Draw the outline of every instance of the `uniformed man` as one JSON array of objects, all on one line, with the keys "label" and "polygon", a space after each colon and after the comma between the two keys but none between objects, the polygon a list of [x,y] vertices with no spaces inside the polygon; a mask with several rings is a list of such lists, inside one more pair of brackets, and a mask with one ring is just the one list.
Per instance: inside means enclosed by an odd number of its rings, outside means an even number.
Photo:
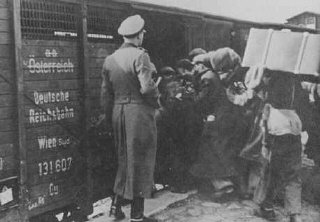
[{"label": "uniformed man", "polygon": [[105,108],[106,122],[112,125],[116,147],[118,151],[118,168],[114,186],[115,198],[114,196],[110,212],[110,216],[116,219],[123,219],[125,216],[121,208],[120,197],[131,200],[131,217],[130,221],[140,221],[147,222],[155,220],[144,216],[144,198],[150,198],[152,189],[154,168],[156,153],[156,133],[155,110],[158,106],[158,89],[155,83],[152,79],[152,75],[156,72],[155,67],[151,61],[147,52],[143,49],[139,48],[142,44],[145,32],[144,27],[145,22],[140,15],[135,15],[127,18],[122,22],[117,32],[123,36],[124,42],[121,47],[105,59],[103,66],[102,75],[101,102],[103,107]]}]

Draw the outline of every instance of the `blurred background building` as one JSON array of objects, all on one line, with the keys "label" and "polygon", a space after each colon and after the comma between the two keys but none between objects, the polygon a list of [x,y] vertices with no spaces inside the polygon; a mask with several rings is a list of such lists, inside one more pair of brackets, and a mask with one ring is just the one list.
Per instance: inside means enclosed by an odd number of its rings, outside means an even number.
[{"label": "blurred background building", "polygon": [[320,14],[308,11],[306,11],[301,13],[287,19],[287,24],[297,25],[298,26],[303,27],[320,30]]}]

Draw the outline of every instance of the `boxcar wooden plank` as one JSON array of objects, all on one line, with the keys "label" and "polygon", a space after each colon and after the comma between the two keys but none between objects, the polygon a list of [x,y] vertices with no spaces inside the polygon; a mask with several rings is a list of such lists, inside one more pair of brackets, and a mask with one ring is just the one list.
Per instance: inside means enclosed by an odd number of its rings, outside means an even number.
[{"label": "boxcar wooden plank", "polygon": [[100,107],[100,106],[95,105],[91,105],[90,108],[90,113],[95,114],[95,115],[102,114],[103,113],[101,108]]},{"label": "boxcar wooden plank", "polygon": [[0,107],[0,120],[13,119],[17,119],[16,107]]},{"label": "boxcar wooden plank", "polygon": [[91,94],[89,95],[90,101],[90,106],[97,106],[97,107],[101,105],[100,102],[100,100],[99,95],[101,94]]},{"label": "boxcar wooden plank", "polygon": [[[80,188],[75,190],[76,186],[73,186],[74,190],[67,189],[63,189],[62,194],[60,195],[55,195],[51,196],[49,195],[45,195],[39,192],[39,195],[33,197],[30,202],[32,203],[34,199],[35,200],[36,200],[40,198],[43,198],[43,206],[38,206],[42,208],[47,208],[47,211],[53,209],[57,209],[57,204],[61,202],[62,202],[64,207],[68,205],[68,203],[72,203],[71,200],[74,203],[75,200]],[[30,207],[30,210],[38,210],[40,209]],[[53,183],[52,183],[48,185],[52,187],[53,187]],[[51,192],[52,193],[55,191]]]},{"label": "boxcar wooden plank", "polygon": [[99,99],[95,97],[91,97],[91,101],[90,106],[91,110],[93,108],[100,108],[100,100]]},{"label": "boxcar wooden plank", "polygon": [[[28,175],[30,179],[28,181],[28,186],[32,186],[41,184],[50,183],[51,181],[58,180],[62,180],[66,181],[71,180],[75,180],[76,178],[76,176],[74,172],[68,172],[58,175],[48,175],[44,177],[40,177],[37,175],[39,170],[33,170],[29,168],[28,169],[28,170],[33,172],[33,174]],[[82,177],[86,176],[85,175],[85,169],[82,168],[83,174],[79,176]],[[74,166],[79,168],[82,166],[80,165],[76,166]],[[84,164],[85,163],[81,164],[84,165]],[[37,168],[39,167],[37,166],[36,166]],[[43,163],[38,163],[41,164]]]},{"label": "boxcar wooden plank", "polygon": [[0,107],[0,120],[7,119],[14,119],[12,118],[16,119],[17,115],[16,110],[18,108],[14,107]]},{"label": "boxcar wooden plank", "polygon": [[0,156],[0,173],[3,172],[11,170],[14,170],[18,168],[18,161],[15,156],[16,155],[13,155],[9,156]]},{"label": "boxcar wooden plank", "polygon": [[31,127],[26,129],[28,141],[29,140],[37,139],[39,135],[46,135],[51,137],[56,136],[66,135],[72,137],[74,141],[78,141],[80,140],[82,135],[80,129],[79,129],[75,127],[77,125],[73,124],[69,125],[65,123],[61,124],[55,124],[43,126],[37,126]]},{"label": "boxcar wooden plank", "polygon": [[[59,149],[59,152],[54,152],[51,150],[50,149],[52,148],[43,148],[45,147],[40,148],[39,145],[40,144],[36,144],[34,148],[29,150],[29,146],[27,152],[28,160],[28,164],[32,164],[40,160],[47,160],[57,158],[61,158],[67,156],[71,156],[77,152],[78,152],[78,147],[79,143],[78,142],[77,146],[68,145],[70,146],[63,149]],[[51,146],[54,146],[54,144],[51,144]]]},{"label": "boxcar wooden plank", "polygon": [[[0,82],[7,82],[11,83],[13,88],[15,88],[15,84],[14,80],[15,81],[13,73],[13,68],[11,67],[7,67],[10,69],[2,69],[0,73]],[[0,52],[1,54],[1,50]]]},{"label": "boxcar wooden plank", "polygon": [[101,89],[102,79],[99,77],[95,78],[90,78],[89,87],[90,90],[99,90]]},{"label": "boxcar wooden plank", "polygon": [[9,20],[11,17],[9,11],[10,10],[6,7],[0,7],[0,19],[5,20]]},{"label": "boxcar wooden plank", "polygon": [[15,155],[17,151],[17,144],[11,143],[7,143],[9,144],[4,144],[0,145],[0,157],[11,156]]},{"label": "boxcar wooden plank", "polygon": [[59,110],[65,109],[66,106],[69,110],[69,108],[73,108],[74,115],[77,112],[79,112],[81,108],[80,106],[80,102],[76,100],[72,101],[64,102],[56,103],[43,104],[39,105],[38,105],[34,103],[31,103],[25,106],[25,111],[26,117],[29,117],[30,115],[30,109],[39,110],[39,111],[41,110],[44,112],[48,110],[46,109],[55,110],[57,109],[55,108],[61,109]]},{"label": "boxcar wooden plank", "polygon": [[1,212],[1,219],[6,219],[6,221],[15,222],[21,222],[21,217],[20,213],[18,209],[18,205],[17,205],[14,207],[10,208],[10,210],[6,210]]},{"label": "boxcar wooden plank", "polygon": [[[50,149],[59,150],[71,149],[74,147],[78,147],[80,144],[82,140],[84,135],[79,130],[70,128],[69,129],[65,126],[60,126],[60,128],[57,132],[52,129],[58,128],[57,127],[53,125],[54,126],[42,127],[38,127],[33,130],[28,129],[27,131],[27,135],[29,136],[27,141],[30,151],[35,150],[47,150],[45,149],[52,150]],[[56,142],[56,144],[50,144],[52,145],[47,144],[50,142],[52,143]],[[44,132],[39,132],[42,128]]]},{"label": "boxcar wooden plank", "polygon": [[102,65],[101,67],[91,67],[89,70],[89,74],[90,78],[101,78],[102,69]]},{"label": "boxcar wooden plank", "polygon": [[24,46],[28,45],[29,46],[49,46],[66,47],[77,48],[78,46],[78,42],[76,41],[67,41],[59,40],[61,41],[51,40],[31,40],[23,39],[22,41],[22,45]]},{"label": "boxcar wooden plank", "polygon": [[17,163],[16,162],[16,167],[14,169],[10,169],[5,171],[0,171],[0,180],[1,180],[12,177],[18,176],[19,169],[18,165],[18,161],[16,161]]},{"label": "boxcar wooden plank", "polygon": [[51,137],[55,137],[53,136],[59,137],[65,135],[71,137],[73,141],[77,141],[81,139],[81,131],[77,128],[75,128],[75,124],[71,125],[61,124],[62,125],[56,124],[52,124],[54,125],[39,126],[26,129],[27,139],[30,140],[35,140],[40,136],[47,135],[45,136]]},{"label": "boxcar wooden plank", "polygon": [[[13,58],[13,47],[12,45],[2,44],[0,46],[0,55],[1,59],[3,57],[8,57]],[[0,33],[1,31],[1,24],[2,20],[0,20]]]},{"label": "boxcar wooden plank", "polygon": [[231,22],[212,19],[206,19],[204,34],[205,48],[207,50],[215,50],[222,47],[226,47],[230,46],[230,42],[231,38],[230,37],[230,33],[233,27],[233,23]]},{"label": "boxcar wooden plank", "polygon": [[0,32],[10,32],[9,21],[10,20],[0,20]]},{"label": "boxcar wooden plank", "polygon": [[72,90],[79,89],[80,87],[80,83],[78,79],[74,79],[76,80],[66,80],[60,81],[62,80],[41,81],[26,81],[25,83],[25,87],[26,91],[37,90],[41,91],[50,90],[58,90],[56,89],[63,90]]},{"label": "boxcar wooden plank", "polygon": [[36,163],[28,164],[28,185],[35,185],[49,182],[53,180],[70,180],[78,176],[76,174],[78,168],[82,167],[84,163],[77,162],[75,155],[68,155],[70,156],[65,156],[61,158],[48,159],[44,159],[40,160]]},{"label": "boxcar wooden plank", "polygon": [[65,134],[61,135],[56,134],[52,135],[48,135],[44,133],[40,133],[37,137],[37,138],[31,140],[27,140],[28,154],[29,155],[41,155],[41,153],[59,152],[63,152],[67,150],[77,150],[80,143],[76,140],[74,140],[73,136],[66,132]]},{"label": "boxcar wooden plank", "polygon": [[0,20],[0,32],[9,32],[10,30],[9,24],[9,20]]},{"label": "boxcar wooden plank", "polygon": [[70,90],[56,89],[51,91],[45,90],[44,91],[38,90],[32,90],[25,93],[28,98],[25,102],[26,105],[34,104],[38,105],[55,104],[62,104],[70,102],[79,101],[81,100],[81,95],[79,91],[80,90]]},{"label": "boxcar wooden plank", "polygon": [[[28,214],[30,217],[44,213],[52,210],[53,209],[57,209],[62,208],[71,204],[74,203],[73,195],[71,193],[70,195],[59,201],[50,203],[49,205],[46,205],[44,200],[40,197],[30,200],[28,204],[29,204],[28,207],[29,211]],[[43,204],[42,205],[42,200],[43,202]]]},{"label": "boxcar wooden plank", "polygon": [[[43,142],[42,138],[47,138],[52,140],[54,138],[58,140],[57,142],[56,149],[59,150],[70,149],[70,147],[78,146],[81,142],[82,141],[84,136],[79,129],[79,123],[78,125],[72,124],[74,125],[61,124],[60,127],[59,131],[56,132],[52,130],[55,129],[55,125],[50,126],[41,126],[27,129],[27,135],[29,136],[27,139],[28,143],[30,146],[29,150],[49,149],[50,149],[48,144],[44,145],[42,144]],[[39,132],[42,128],[45,132]],[[65,142],[65,146],[61,145]],[[73,128],[73,127],[77,126],[78,128]],[[33,129],[35,130],[30,130]]]},{"label": "boxcar wooden plank", "polygon": [[[51,100],[45,100],[41,98],[39,98],[35,97],[40,95],[33,95],[33,96],[29,94],[24,94],[26,99],[28,99],[29,100],[25,102],[25,105],[31,106],[35,108],[40,107],[50,107],[52,108],[58,106],[62,106],[67,105],[71,106],[76,106],[80,103],[82,99],[81,96],[74,97],[72,98],[70,97],[71,91],[72,90],[64,90],[60,95],[61,97],[60,97],[58,96],[59,101],[56,101],[57,98],[56,97],[54,101],[52,97]],[[76,96],[77,91],[75,90],[72,92],[76,93],[74,95]],[[61,96],[63,92],[65,96],[66,97],[63,97]],[[31,107],[27,107],[28,109]],[[68,92],[70,93],[65,93]],[[66,96],[68,96],[69,94],[69,97]],[[50,98],[45,98],[48,99]]]},{"label": "boxcar wooden plank", "polygon": [[69,198],[70,198],[70,195],[75,196],[79,190],[76,188],[82,185],[77,182],[79,181],[71,180],[54,180],[47,183],[36,185],[30,187],[29,190],[30,199],[36,199],[39,197],[44,197],[45,199],[45,204],[48,205],[54,202],[56,202],[62,199]]},{"label": "boxcar wooden plank", "polygon": [[13,94],[15,91],[15,87],[12,83],[4,82],[0,82],[0,94]]},{"label": "boxcar wooden plank", "polygon": [[64,58],[62,59],[69,58],[75,61],[78,57],[79,49],[75,47],[65,46],[48,46],[40,45],[34,46],[36,45],[23,45],[22,52],[22,56],[24,59],[29,58],[41,58],[45,59],[56,58]]},{"label": "boxcar wooden plank", "polygon": [[7,131],[17,130],[17,121],[14,119],[8,119],[4,120],[0,120],[0,131],[4,132]]},{"label": "boxcar wooden plank", "polygon": [[90,78],[89,87],[90,88],[94,88],[101,87],[101,79],[99,78]]},{"label": "boxcar wooden plank", "polygon": [[90,58],[89,62],[89,66],[90,70],[92,68],[99,68],[103,69],[102,68],[105,58]]},{"label": "boxcar wooden plank", "polygon": [[7,107],[11,107],[15,105],[16,99],[14,95],[0,95],[0,108]]},{"label": "boxcar wooden plank", "polygon": [[87,46],[88,47],[89,57],[92,58],[104,58],[107,56],[112,54],[118,47],[116,44],[112,44],[98,43],[92,43]]},{"label": "boxcar wooden plank", "polygon": [[0,0],[0,8],[8,8],[9,6],[8,1],[10,0]]},{"label": "boxcar wooden plank", "polygon": [[99,97],[101,91],[100,86],[100,79],[97,79],[96,84],[92,84],[90,90],[89,88],[90,95],[94,95]]},{"label": "boxcar wooden plank", "polygon": [[[0,34],[0,44],[12,44],[13,42],[12,37],[11,39],[11,34],[9,32],[1,31]],[[1,9],[0,12],[1,13]],[[0,15],[1,17],[1,14]]]},{"label": "boxcar wooden plank", "polygon": [[17,140],[17,137],[16,132],[12,131],[8,132],[0,132],[0,144],[5,144],[12,143]]},{"label": "boxcar wooden plank", "polygon": [[91,98],[90,107],[90,109],[94,108],[98,108],[102,110],[100,107],[100,100],[93,97],[89,97]]},{"label": "boxcar wooden plank", "polygon": [[[1,58],[0,61],[0,69],[3,70],[12,70],[13,64],[14,66],[14,60],[13,62],[12,58],[4,57],[6,58]],[[1,37],[0,38],[0,45],[1,43]],[[0,35],[1,36],[1,32]]]},{"label": "boxcar wooden plank", "polygon": [[24,76],[26,81],[45,80],[57,80],[57,79],[61,80],[65,80],[80,79],[81,77],[80,71],[79,67],[74,67],[72,73],[68,72],[64,72],[56,73],[58,72],[52,73],[30,73],[31,72],[27,69],[25,69],[23,70]]},{"label": "boxcar wooden plank", "polygon": [[81,142],[78,140],[82,138],[77,138],[72,135],[73,134],[67,133],[63,135],[57,135],[49,136],[43,133],[39,134],[36,138],[27,140],[28,154],[29,155],[34,155],[38,156],[43,154],[46,155],[51,155],[51,153],[61,152],[65,152],[71,150],[75,151],[73,152],[79,151]]},{"label": "boxcar wooden plank", "polygon": [[30,74],[39,75],[52,75],[59,74],[68,73],[72,74],[75,73],[75,68],[79,66],[77,59],[75,58],[27,58],[23,58],[23,69],[30,72]]},{"label": "boxcar wooden plank", "polygon": [[[43,117],[41,113],[38,118],[33,117],[33,116],[26,118],[26,128],[31,128],[36,127],[47,126],[57,124],[61,125],[61,126],[67,128],[65,129],[71,131],[72,134],[73,130],[75,133],[78,132],[80,125],[81,127],[80,121],[81,123],[81,118],[79,115],[79,113],[75,112],[72,117],[69,116],[65,117],[61,117],[61,119],[59,120],[54,117],[50,117],[51,118],[50,121],[48,116]],[[40,118],[47,118],[45,121],[42,119]],[[67,115],[71,115],[73,114],[69,114]]]},{"label": "boxcar wooden plank", "polygon": [[90,105],[93,106],[100,106],[100,97],[99,99],[100,95],[99,97],[100,94],[98,93],[96,94],[91,94],[89,95],[90,101]]},{"label": "boxcar wooden plank", "polygon": [[99,108],[100,106],[100,102],[99,98],[93,97],[91,97],[90,107],[93,108],[91,107],[95,107]]}]

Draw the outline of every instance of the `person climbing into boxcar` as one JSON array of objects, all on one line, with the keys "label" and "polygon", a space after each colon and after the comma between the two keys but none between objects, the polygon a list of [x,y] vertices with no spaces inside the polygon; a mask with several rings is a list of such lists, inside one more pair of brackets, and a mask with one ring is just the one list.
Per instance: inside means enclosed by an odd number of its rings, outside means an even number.
[{"label": "person climbing into boxcar", "polygon": [[198,109],[204,119],[204,127],[200,143],[198,160],[192,165],[191,172],[193,176],[202,179],[205,185],[209,182],[215,191],[214,196],[220,196],[234,192],[236,180],[239,174],[238,169],[239,160],[238,155],[242,147],[243,139],[246,125],[243,120],[240,108],[229,101],[226,94],[226,90],[220,77],[225,75],[226,70],[231,75],[240,62],[240,58],[231,48],[223,48],[218,50],[196,56],[193,61],[196,65],[197,76],[200,82],[200,88],[195,99]]},{"label": "person climbing into boxcar", "polygon": [[171,185],[172,176],[171,174],[172,150],[174,149],[174,145],[172,135],[174,132],[172,124],[175,122],[171,117],[170,113],[171,109],[172,100],[178,92],[174,92],[173,89],[178,89],[179,84],[176,80],[176,73],[174,69],[168,66],[162,67],[159,72],[159,77],[161,80],[158,86],[161,97],[160,96],[160,101],[161,107],[157,110],[156,114],[157,132],[157,145],[158,145],[156,158],[155,179],[155,183],[160,184],[167,185]]},{"label": "person climbing into boxcar", "polygon": [[[197,149],[192,145],[195,140],[192,134],[196,127],[192,118],[193,114],[192,105],[193,105],[191,92],[187,88],[183,79],[184,75],[176,75],[166,81],[162,80],[159,85],[159,89],[161,94],[161,103],[162,107],[161,116],[158,121],[159,145],[159,153],[165,153],[166,158],[159,157],[158,155],[157,160],[161,159],[165,159],[164,163],[158,162],[160,164],[168,163],[165,165],[169,170],[168,174],[162,176],[168,176],[167,180],[172,192],[181,193],[185,193],[189,189],[191,184],[190,177],[188,173],[188,169],[194,155],[192,153]],[[160,69],[166,71],[173,71],[168,67]]]},{"label": "person climbing into boxcar", "polygon": [[193,99],[195,95],[195,91],[193,78],[193,65],[188,59],[182,59],[176,62],[176,68],[178,75],[176,79],[179,83],[180,92],[175,95],[175,102],[174,102],[170,113],[174,121],[175,130],[172,134],[175,147],[173,151],[173,160],[171,169],[173,178],[171,190],[173,192],[183,193],[194,188],[194,181],[192,176],[189,172],[190,167],[195,160],[198,150],[198,145],[202,128],[202,118],[196,113]]},{"label": "person climbing into boxcar", "polygon": [[135,15],[127,18],[123,21],[118,29],[118,33],[123,36],[124,42],[121,47],[105,59],[102,72],[101,103],[105,111],[107,127],[112,125],[113,129],[115,143],[118,153],[118,168],[114,186],[114,195],[110,211],[110,216],[116,219],[123,219],[125,216],[121,208],[121,198],[123,198],[131,200],[131,208],[130,221],[142,221],[147,222],[156,220],[144,216],[144,199],[150,197],[152,190],[154,169],[156,154],[156,133],[155,110],[158,106],[158,98],[159,94],[158,89],[155,83],[152,79],[152,75],[156,70],[145,49],[141,48],[145,32],[144,28],[145,20],[139,15]]}]

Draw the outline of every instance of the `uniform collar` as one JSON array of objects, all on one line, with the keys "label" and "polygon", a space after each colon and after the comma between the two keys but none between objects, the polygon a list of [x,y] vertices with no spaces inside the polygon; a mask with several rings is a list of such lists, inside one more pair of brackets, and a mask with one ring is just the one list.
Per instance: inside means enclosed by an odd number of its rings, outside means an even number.
[{"label": "uniform collar", "polygon": [[137,46],[132,43],[123,43],[120,48],[127,48],[132,47],[136,48],[139,46]]}]

